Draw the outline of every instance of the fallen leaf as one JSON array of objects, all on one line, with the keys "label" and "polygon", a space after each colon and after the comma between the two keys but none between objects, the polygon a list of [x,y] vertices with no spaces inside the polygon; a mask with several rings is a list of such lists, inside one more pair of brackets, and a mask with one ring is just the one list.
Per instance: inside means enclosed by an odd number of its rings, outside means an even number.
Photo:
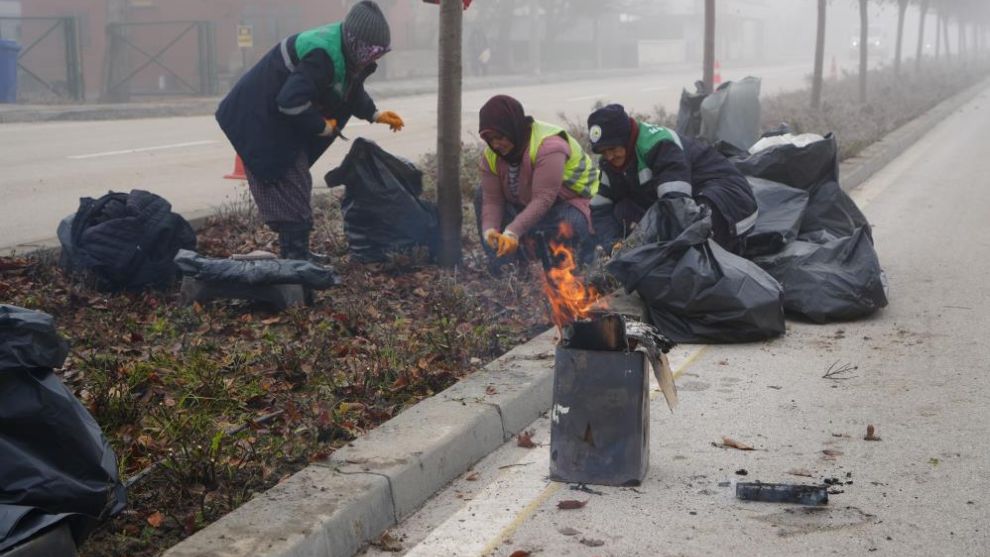
[{"label": "fallen leaf", "polygon": [[534,448],[538,445],[531,439],[534,434],[533,430],[520,432],[517,436],[517,446],[525,448]]},{"label": "fallen leaf", "polygon": [[509,557],[528,557],[532,554],[530,552],[522,550],[517,550],[512,553],[511,553]]},{"label": "fallen leaf", "polygon": [[723,446],[727,448],[734,448],[739,450],[748,451],[755,450],[752,446],[740,442],[728,437],[723,436]]},{"label": "fallen leaf", "polygon": [[486,388],[486,394],[489,395],[494,395],[498,392],[495,386],[493,385],[488,385]]},{"label": "fallen leaf", "polygon": [[270,325],[275,324],[281,322],[281,317],[276,316],[271,318],[264,319],[260,322],[265,325]]},{"label": "fallen leaf", "polygon": [[870,441],[880,441],[881,438],[875,435],[876,431],[874,425],[870,424],[867,427],[867,433],[863,440]]},{"label": "fallen leaf", "polygon": [[591,547],[598,547],[604,545],[605,542],[602,540],[594,539],[582,538],[579,540],[581,544]]},{"label": "fallen leaf", "polygon": [[792,469],[785,472],[788,474],[805,477],[813,477],[813,473],[806,469]]},{"label": "fallen leaf", "polygon": [[564,500],[560,501],[557,505],[558,509],[563,510],[573,510],[583,508],[588,502],[591,499],[583,501],[575,500]]},{"label": "fallen leaf", "polygon": [[837,457],[845,454],[841,451],[832,449],[825,449],[821,451],[825,456],[826,459],[833,460]]},{"label": "fallen leaf", "polygon": [[416,288],[411,292],[415,295],[421,297],[426,297],[429,295],[428,294],[424,289],[420,288]]},{"label": "fallen leaf", "polygon": [[156,511],[148,516],[146,520],[149,525],[155,528],[159,528],[162,524],[165,517],[160,511]]},{"label": "fallen leaf", "polygon": [[576,535],[580,533],[580,531],[570,527],[565,527],[558,530],[562,535],[567,536],[572,536]]},{"label": "fallen leaf", "polygon": [[466,477],[465,479],[468,481],[476,481],[478,480],[480,476],[478,472],[474,472]]},{"label": "fallen leaf", "polygon": [[371,544],[385,552],[399,552],[404,549],[401,543],[391,533],[385,532],[379,537],[380,538]]}]

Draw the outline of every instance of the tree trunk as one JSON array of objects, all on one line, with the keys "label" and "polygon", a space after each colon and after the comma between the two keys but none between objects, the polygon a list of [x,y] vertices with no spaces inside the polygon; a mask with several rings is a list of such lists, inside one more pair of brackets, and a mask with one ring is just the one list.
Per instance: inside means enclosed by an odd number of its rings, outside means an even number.
[{"label": "tree trunk", "polygon": [[900,73],[902,59],[905,16],[907,7],[908,0],[898,0],[898,18],[895,50],[894,71],[894,75],[899,77]]},{"label": "tree trunk", "polygon": [[813,109],[820,109],[823,83],[825,35],[826,23],[826,0],[818,0],[817,27],[813,78],[812,85],[812,92],[811,105]]},{"label": "tree trunk", "polygon": [[460,180],[461,152],[461,91],[462,67],[461,46],[463,9],[462,0],[441,0],[440,11],[438,113],[438,135],[437,142],[438,164],[437,190],[441,240],[439,263],[446,267],[455,267],[461,260],[461,240],[462,210]]},{"label": "tree trunk", "polygon": [[867,102],[867,82],[868,60],[868,0],[859,0],[860,14],[860,40],[859,73],[859,99],[861,103]]},{"label": "tree trunk", "polygon": [[949,33],[949,23],[947,15],[943,15],[941,19],[942,19],[942,34],[944,43],[945,51],[945,55],[947,60],[951,60],[951,55]]},{"label": "tree trunk", "polygon": [[541,74],[541,41],[543,34],[540,30],[540,23],[538,11],[539,3],[535,0],[530,0],[530,5],[529,9],[530,17],[530,48],[531,70],[533,74]]},{"label": "tree trunk", "polygon": [[940,11],[937,11],[936,16],[936,26],[935,50],[934,57],[937,62],[940,58],[941,54],[942,32],[942,15]]},{"label": "tree trunk", "polygon": [[707,91],[714,91],[714,58],[715,36],[715,0],[705,0],[704,27],[703,79]]},{"label": "tree trunk", "polygon": [[925,29],[926,17],[928,9],[929,0],[922,0],[920,7],[920,15],[917,51],[915,62],[915,72],[920,71],[921,63],[924,53],[924,47]]}]

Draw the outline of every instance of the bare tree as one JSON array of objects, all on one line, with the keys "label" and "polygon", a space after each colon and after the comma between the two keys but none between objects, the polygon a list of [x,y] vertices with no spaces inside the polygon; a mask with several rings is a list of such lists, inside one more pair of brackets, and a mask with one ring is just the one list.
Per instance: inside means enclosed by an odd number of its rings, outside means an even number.
[{"label": "bare tree", "polygon": [[812,85],[811,106],[814,110],[820,108],[822,92],[823,81],[826,17],[826,0],[818,0],[816,44],[815,49],[815,55]]},{"label": "bare tree", "polygon": [[860,14],[859,65],[859,101],[864,104],[867,100],[867,82],[868,60],[868,0],[858,0]]},{"label": "bare tree", "polygon": [[441,240],[439,263],[446,267],[453,267],[460,263],[462,257],[461,244],[462,215],[460,185],[461,147],[461,102],[462,58],[461,54],[463,10],[462,0],[440,0],[438,116],[438,134],[437,145],[438,165],[437,190]]},{"label": "bare tree", "polygon": [[919,8],[920,12],[919,19],[918,42],[915,63],[915,70],[916,72],[920,71],[921,64],[924,53],[925,24],[930,0],[921,0]]},{"label": "bare tree", "polygon": [[712,91],[714,87],[714,58],[715,36],[715,0],[705,0],[704,25],[704,42],[703,65],[703,80],[707,91]]},{"label": "bare tree", "polygon": [[897,0],[898,18],[895,50],[894,71],[895,76],[899,76],[901,67],[905,17],[909,0]]}]

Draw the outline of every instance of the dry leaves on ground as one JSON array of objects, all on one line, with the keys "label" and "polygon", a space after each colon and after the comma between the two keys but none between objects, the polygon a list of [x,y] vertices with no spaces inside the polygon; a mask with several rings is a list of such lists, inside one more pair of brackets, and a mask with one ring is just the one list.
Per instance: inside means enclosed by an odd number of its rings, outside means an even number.
[{"label": "dry leaves on ground", "polygon": [[525,448],[534,448],[538,445],[531,439],[535,432],[532,430],[520,432],[517,436],[517,446]]},{"label": "dry leaves on ground", "polygon": [[750,451],[755,450],[752,446],[738,441],[726,436],[723,436],[722,441],[722,446],[726,448],[732,448],[745,451]]},{"label": "dry leaves on ground", "polygon": [[880,437],[876,435],[876,431],[875,426],[871,424],[867,426],[867,432],[863,440],[870,441],[881,441]]},{"label": "dry leaves on ground", "polygon": [[575,500],[565,500],[559,501],[557,505],[558,509],[563,510],[572,510],[579,509],[585,507],[590,500],[591,499],[583,501]]}]

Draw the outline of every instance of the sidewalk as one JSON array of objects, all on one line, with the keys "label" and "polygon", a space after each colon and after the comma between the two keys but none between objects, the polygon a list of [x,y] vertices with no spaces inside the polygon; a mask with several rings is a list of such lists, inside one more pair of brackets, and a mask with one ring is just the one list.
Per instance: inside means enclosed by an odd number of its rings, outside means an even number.
[{"label": "sidewalk", "polygon": [[[111,104],[54,104],[50,105],[0,104],[0,123],[18,123],[60,121],[74,121],[199,116],[212,115],[222,97],[182,97],[173,99]],[[580,70],[535,74],[523,74],[463,77],[462,84],[464,90],[472,90],[501,87],[620,77],[647,71],[684,71],[691,68],[687,64],[657,68],[636,68],[593,70]],[[438,88],[437,77],[385,81],[373,79],[366,86],[372,98],[382,99],[423,94],[436,93]]]},{"label": "sidewalk", "polygon": [[[166,557],[237,556],[287,557],[309,555],[350,556],[413,513],[436,492],[500,446],[550,408],[555,332],[551,330],[520,346],[445,391],[410,408],[321,462],[315,463],[164,553]],[[853,190],[922,137],[924,131],[975,97],[986,86],[986,80],[954,96],[867,149],[861,156],[841,164],[842,188]],[[614,310],[639,318],[641,311],[637,297],[620,296],[610,304]],[[673,357],[687,357],[683,352]]]}]

